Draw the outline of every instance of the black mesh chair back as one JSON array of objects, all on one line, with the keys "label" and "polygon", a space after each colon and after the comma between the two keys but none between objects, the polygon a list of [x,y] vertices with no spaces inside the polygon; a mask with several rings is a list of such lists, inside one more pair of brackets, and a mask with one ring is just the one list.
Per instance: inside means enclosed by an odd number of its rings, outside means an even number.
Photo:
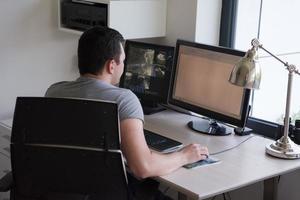
[{"label": "black mesh chair back", "polygon": [[14,186],[13,196],[15,200],[78,200],[110,200],[112,199],[125,200],[129,199],[127,180],[120,144],[118,112],[117,104],[110,102],[78,99],[62,98],[28,97],[19,97],[17,99],[12,130],[11,151],[12,170],[13,174]]}]

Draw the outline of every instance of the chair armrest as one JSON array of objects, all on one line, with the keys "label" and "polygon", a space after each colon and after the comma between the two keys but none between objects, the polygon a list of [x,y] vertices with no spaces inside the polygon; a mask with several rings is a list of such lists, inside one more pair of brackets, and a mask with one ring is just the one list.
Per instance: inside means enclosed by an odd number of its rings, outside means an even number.
[{"label": "chair armrest", "polygon": [[13,182],[12,174],[13,173],[9,172],[7,174],[0,179],[0,192],[4,192],[8,191],[12,188]]}]

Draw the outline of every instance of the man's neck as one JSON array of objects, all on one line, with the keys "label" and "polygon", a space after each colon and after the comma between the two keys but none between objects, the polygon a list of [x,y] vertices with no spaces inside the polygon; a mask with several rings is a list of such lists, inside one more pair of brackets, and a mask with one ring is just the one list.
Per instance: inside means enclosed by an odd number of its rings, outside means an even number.
[{"label": "man's neck", "polygon": [[104,75],[100,74],[96,75],[88,73],[82,75],[80,76],[91,78],[97,79],[108,83],[111,84],[111,79],[108,77]]}]

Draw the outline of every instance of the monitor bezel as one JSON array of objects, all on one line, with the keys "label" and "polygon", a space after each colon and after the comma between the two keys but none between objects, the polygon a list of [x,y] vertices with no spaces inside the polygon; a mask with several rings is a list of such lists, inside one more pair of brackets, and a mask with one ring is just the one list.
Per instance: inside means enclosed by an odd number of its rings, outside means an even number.
[{"label": "monitor bezel", "polygon": [[132,47],[136,47],[141,48],[145,47],[149,48],[165,50],[166,51],[171,51],[172,55],[172,60],[170,64],[170,69],[164,81],[166,85],[166,90],[162,92],[165,94],[154,95],[150,94],[140,93],[132,91],[140,100],[142,106],[154,106],[161,103],[166,104],[168,99],[169,86],[170,84],[171,76],[173,65],[173,61],[174,57],[175,47],[166,45],[157,44],[139,41],[131,40],[126,40],[125,42],[125,46],[124,50],[126,57],[124,61],[124,71],[120,79],[119,87],[126,88],[124,87],[125,81],[125,76],[127,69],[127,65],[129,48]]},{"label": "monitor bezel", "polygon": [[173,61],[173,66],[171,76],[170,86],[168,98],[168,104],[176,106],[187,110],[201,115],[218,121],[240,127],[244,127],[245,125],[249,110],[250,89],[244,89],[243,101],[241,111],[241,119],[239,119],[217,112],[187,103],[173,98],[175,79],[177,68],[178,57],[180,46],[185,46],[197,48],[222,53],[243,57],[246,53],[243,51],[237,50],[224,47],[208,45],[189,41],[185,40],[177,40],[176,44],[175,53]]}]

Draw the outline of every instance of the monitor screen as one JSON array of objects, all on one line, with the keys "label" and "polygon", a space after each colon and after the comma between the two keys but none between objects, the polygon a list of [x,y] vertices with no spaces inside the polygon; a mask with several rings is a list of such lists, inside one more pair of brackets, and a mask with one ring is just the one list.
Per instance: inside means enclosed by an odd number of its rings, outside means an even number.
[{"label": "monitor screen", "polygon": [[137,96],[140,100],[145,114],[150,114],[156,111],[161,110],[160,103],[167,103],[168,90],[170,81],[170,77],[172,66],[174,50],[174,47],[167,46],[127,40],[125,44],[125,51],[126,57],[124,65],[124,72],[121,78],[120,87],[126,88],[132,90]]},{"label": "monitor screen", "polygon": [[169,104],[175,105],[204,116],[213,119],[208,122],[204,120],[197,122],[191,122],[187,125],[193,129],[201,132],[219,135],[228,134],[231,132],[230,130],[218,125],[217,121],[228,123],[240,127],[244,127],[248,113],[248,109],[250,90],[233,85],[228,81],[231,72],[234,66],[245,54],[245,52],[221,47],[207,45],[180,40],[177,40],[176,49],[172,74],[172,78],[169,97]]}]

